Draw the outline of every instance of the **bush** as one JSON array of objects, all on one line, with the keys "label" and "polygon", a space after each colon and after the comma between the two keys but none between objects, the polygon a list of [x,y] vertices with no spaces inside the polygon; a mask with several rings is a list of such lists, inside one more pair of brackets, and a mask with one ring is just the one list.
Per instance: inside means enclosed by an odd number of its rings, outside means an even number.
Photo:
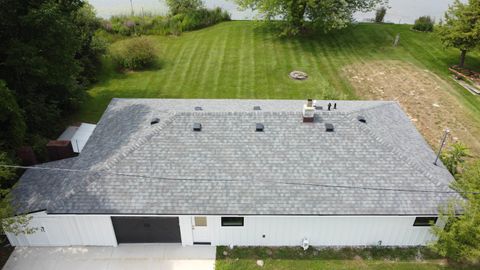
[{"label": "bush", "polygon": [[211,9],[202,8],[200,9],[194,10],[184,14],[181,19],[181,27],[182,31],[189,31],[204,28],[218,23],[224,21],[230,20],[230,16],[228,12],[224,11],[220,8]]},{"label": "bush", "polygon": [[376,10],[375,18],[375,22],[378,23],[382,23],[384,22],[384,18],[386,14],[387,8],[385,7],[381,7]]},{"label": "bush", "polygon": [[425,32],[432,32],[434,27],[434,20],[429,16],[422,16],[415,20],[415,22],[413,28],[415,30]]},{"label": "bush", "polygon": [[122,69],[137,70],[143,69],[151,67],[155,64],[157,60],[156,51],[153,42],[149,39],[145,37],[137,37],[121,41],[114,45],[111,49],[111,54],[112,58],[117,66]]}]

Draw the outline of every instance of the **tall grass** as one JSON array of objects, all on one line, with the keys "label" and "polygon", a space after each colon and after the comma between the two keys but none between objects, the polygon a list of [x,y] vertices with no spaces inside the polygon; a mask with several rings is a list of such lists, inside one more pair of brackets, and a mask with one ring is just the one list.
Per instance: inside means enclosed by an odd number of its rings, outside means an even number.
[{"label": "tall grass", "polygon": [[104,30],[112,34],[118,34],[123,36],[142,35],[178,35],[185,31],[195,30],[210,26],[220,22],[230,20],[230,16],[228,12],[219,8],[212,9],[200,8],[199,9],[188,11],[189,12],[174,15],[164,16],[152,14],[143,14],[140,16],[135,16],[121,15],[113,16],[108,20],[103,21],[102,25]]}]

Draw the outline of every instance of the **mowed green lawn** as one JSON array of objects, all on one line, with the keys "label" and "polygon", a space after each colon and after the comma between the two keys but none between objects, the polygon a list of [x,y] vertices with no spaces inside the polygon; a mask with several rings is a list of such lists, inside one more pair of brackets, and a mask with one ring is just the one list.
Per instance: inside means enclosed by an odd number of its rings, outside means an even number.
[{"label": "mowed green lawn", "polygon": [[[217,247],[216,265],[215,270],[252,270],[256,269],[275,270],[307,269],[311,270],[330,269],[354,270],[359,269],[378,269],[401,270],[414,269],[418,270],[463,269],[467,270],[476,269],[479,267],[463,265],[454,265],[449,263],[431,251],[425,248],[398,248],[394,249],[378,247],[331,249],[321,249],[309,248],[306,252],[298,247],[289,248],[285,247],[278,248],[266,247],[238,247],[232,250],[225,247]],[[257,260],[262,260],[264,264],[263,267],[258,266]],[[425,259],[418,259],[420,257]]]},{"label": "mowed green lawn", "polygon": [[[276,33],[254,22],[246,21],[231,21],[197,31],[185,33],[179,37],[151,36],[157,45],[162,65],[161,69],[122,74],[118,73],[109,65],[107,60],[100,82],[88,91],[89,97],[74,119],[80,121],[97,122],[112,97],[130,98],[219,98],[284,99],[358,99],[348,81],[342,76],[342,68],[349,64],[374,60],[390,59],[407,61],[424,69],[428,69],[449,81],[447,67],[457,62],[459,52],[455,49],[443,49],[438,37],[431,33],[421,33],[410,31],[408,25],[376,24],[359,24],[332,34],[286,39],[279,39]],[[480,99],[455,85],[455,95],[480,118]],[[307,81],[292,81],[287,74],[293,70],[303,70],[311,76]],[[480,54],[470,53],[466,63],[471,67],[480,69]],[[393,48],[392,43],[397,33],[401,35],[399,47]]]},{"label": "mowed green lawn", "polygon": [[264,261],[264,267],[260,267],[256,264],[256,260],[242,259],[237,260],[226,261],[222,260],[217,260],[215,270],[252,270],[256,269],[273,270],[290,270],[297,269],[320,270],[328,269],[333,270],[361,270],[361,269],[376,270],[443,270],[457,269],[454,267],[445,266],[436,261],[408,262],[397,262],[381,260],[358,261],[356,260],[289,260],[279,259],[275,260],[269,259]]}]

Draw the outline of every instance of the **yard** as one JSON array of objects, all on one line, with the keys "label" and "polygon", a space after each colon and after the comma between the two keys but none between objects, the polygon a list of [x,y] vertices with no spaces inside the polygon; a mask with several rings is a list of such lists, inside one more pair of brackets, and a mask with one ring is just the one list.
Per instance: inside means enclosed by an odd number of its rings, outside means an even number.
[{"label": "yard", "polygon": [[[450,125],[453,135],[473,148],[475,153],[480,153],[480,142],[472,134],[480,132],[480,96],[474,96],[451,80],[447,68],[458,61],[459,52],[454,49],[444,50],[436,34],[413,32],[408,25],[377,24],[359,24],[333,34],[289,39],[278,39],[276,33],[254,22],[244,21],[233,21],[174,37],[154,36],[162,63],[161,69],[126,73],[117,73],[107,58],[100,82],[89,90],[89,98],[74,119],[78,121],[97,122],[112,97],[136,98],[242,98],[265,99],[304,99],[308,97],[318,99],[398,99],[433,147],[438,145],[438,139],[444,127]],[[358,80],[359,76],[367,77],[386,68],[390,69],[408,65],[408,69],[402,68],[400,73],[387,71],[378,82],[375,78],[367,78],[363,81]],[[309,80],[299,82],[289,79],[288,73],[293,70],[301,70],[309,73]],[[410,93],[419,84],[427,87],[416,94],[429,93],[419,101],[416,97],[400,99],[406,92]],[[467,64],[472,68],[480,70],[480,54],[476,52],[468,55]],[[382,95],[367,92],[374,86],[389,86],[391,90]],[[399,46],[393,48],[392,44],[397,32],[401,37]],[[430,108],[439,111],[432,116],[424,113]],[[450,109],[455,110],[454,118],[445,119],[450,113]],[[417,71],[430,73],[425,76],[415,76]],[[430,90],[432,83],[439,88]],[[438,93],[442,102],[435,99]],[[412,109],[424,108],[421,112]]]},{"label": "yard", "polygon": [[[447,261],[438,257],[425,248],[396,248],[372,247],[363,249],[355,248],[331,249],[333,248],[321,249],[309,248],[306,252],[299,248],[236,248],[232,250],[225,247],[217,247],[217,253],[216,270],[234,270],[267,269],[285,270],[290,269],[390,269],[422,269],[426,270],[441,269],[476,269],[464,266],[454,265],[449,265]],[[259,259],[265,264],[261,268],[257,263]]]}]

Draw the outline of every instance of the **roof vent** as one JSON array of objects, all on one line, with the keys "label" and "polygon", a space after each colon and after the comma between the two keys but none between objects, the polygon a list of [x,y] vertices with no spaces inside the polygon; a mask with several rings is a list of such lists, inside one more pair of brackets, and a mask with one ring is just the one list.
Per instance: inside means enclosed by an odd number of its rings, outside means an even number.
[{"label": "roof vent", "polygon": [[196,112],[197,111],[201,111],[204,109],[202,107],[198,106],[194,108]]},{"label": "roof vent", "polygon": [[257,110],[261,110],[261,107],[259,106],[254,106],[253,109],[254,110],[259,111]]},{"label": "roof vent", "polygon": [[153,118],[150,123],[152,125],[158,124],[160,121],[160,119],[158,118]]},{"label": "roof vent", "polygon": [[199,123],[194,123],[193,126],[193,131],[197,131],[198,132],[202,130],[202,125]]},{"label": "roof vent", "polygon": [[333,132],[334,130],[334,125],[330,123],[325,123],[325,126],[326,132]]},{"label": "roof vent", "polygon": [[361,116],[357,116],[357,120],[360,122],[365,123],[367,122],[365,117],[360,115]]},{"label": "roof vent", "polygon": [[263,132],[264,130],[264,125],[261,123],[256,123],[256,132]]}]

